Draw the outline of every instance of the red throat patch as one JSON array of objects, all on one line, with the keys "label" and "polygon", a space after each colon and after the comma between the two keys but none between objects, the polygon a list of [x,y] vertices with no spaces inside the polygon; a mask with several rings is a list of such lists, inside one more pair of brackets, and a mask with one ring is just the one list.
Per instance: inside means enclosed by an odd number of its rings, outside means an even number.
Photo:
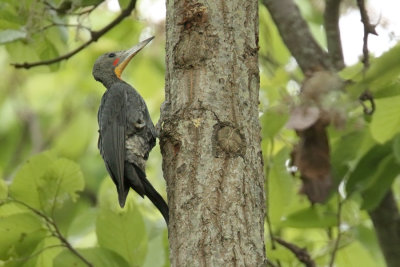
[{"label": "red throat patch", "polygon": [[116,66],[118,63],[120,59],[121,58],[116,58],[113,63],[113,66]]}]

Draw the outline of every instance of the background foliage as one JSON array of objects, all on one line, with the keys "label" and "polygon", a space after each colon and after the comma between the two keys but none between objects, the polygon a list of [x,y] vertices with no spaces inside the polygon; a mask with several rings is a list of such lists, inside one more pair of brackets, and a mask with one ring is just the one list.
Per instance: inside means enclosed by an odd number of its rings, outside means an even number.
[{"label": "background foliage", "polygon": [[[131,62],[124,74],[124,79],[138,89],[147,102],[154,122],[158,119],[160,106],[163,100],[164,68],[164,22],[155,23],[147,20],[137,11],[92,45],[67,61],[47,66],[24,70],[13,68],[10,63],[51,59],[67,52],[90,38],[87,28],[100,29],[117,15],[102,5],[89,12],[92,6],[100,4],[101,0],[46,1],[24,0],[0,0],[0,69],[3,81],[0,85],[0,202],[0,266],[88,266],[85,260],[96,266],[168,266],[167,232],[164,221],[149,201],[130,193],[126,208],[119,209],[115,188],[107,174],[97,148],[97,111],[104,88],[91,77],[91,70],[94,60],[103,52],[127,48],[151,34],[156,36],[152,43]],[[294,132],[285,128],[291,106],[295,103],[303,77],[282,41],[265,7],[260,6],[260,67],[261,73],[260,106],[266,179],[267,203],[266,238],[268,259],[284,266],[301,266],[291,251],[276,243],[270,234],[307,249],[318,266],[326,266],[331,258],[339,231],[341,236],[335,266],[385,266],[368,212],[376,207],[389,188],[393,188],[399,202],[400,182],[397,177],[400,170],[400,97],[399,68],[400,49],[398,45],[385,54],[371,61],[371,68],[363,76],[361,63],[348,67],[339,74],[343,79],[352,81],[346,88],[346,93],[340,92],[332,99],[327,99],[327,103],[346,118],[339,128],[331,126],[329,132],[334,179],[340,193],[334,192],[326,204],[311,205],[303,195],[298,194],[302,181],[290,174],[288,164],[292,147],[297,138]],[[324,34],[321,29],[322,13],[319,7],[308,1],[297,1],[317,40],[324,46]],[[157,146],[151,154],[147,169],[149,179],[165,197],[159,150]],[[357,98],[367,85],[375,96],[376,112],[371,116],[365,116]],[[123,8],[129,1],[119,1]]]}]

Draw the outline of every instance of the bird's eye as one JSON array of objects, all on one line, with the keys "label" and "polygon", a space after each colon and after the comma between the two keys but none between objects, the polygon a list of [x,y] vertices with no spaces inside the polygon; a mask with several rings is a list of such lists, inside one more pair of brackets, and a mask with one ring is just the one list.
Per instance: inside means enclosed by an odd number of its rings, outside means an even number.
[{"label": "bird's eye", "polygon": [[116,54],[114,53],[110,53],[108,56],[111,58],[116,56]]}]

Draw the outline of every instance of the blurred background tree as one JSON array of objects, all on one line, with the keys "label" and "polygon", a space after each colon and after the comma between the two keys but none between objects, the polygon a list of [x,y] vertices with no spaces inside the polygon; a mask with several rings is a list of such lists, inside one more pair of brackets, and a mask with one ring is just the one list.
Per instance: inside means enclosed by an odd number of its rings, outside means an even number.
[{"label": "blurred background tree", "polygon": [[[116,192],[109,179],[97,149],[97,111],[104,89],[91,77],[91,68],[97,56],[107,51],[124,49],[152,34],[156,36],[151,45],[139,54],[125,71],[124,79],[138,89],[148,104],[153,121],[157,121],[164,96],[164,21],[155,19],[149,15],[158,12],[152,1],[118,1],[122,10],[132,8],[132,14],[117,24],[89,46],[67,60],[28,69],[16,69],[12,63],[41,62],[60,57],[99,37],[98,32],[122,14],[113,1],[91,0],[0,0],[0,69],[3,81],[0,85],[0,200],[0,266],[169,266],[166,228],[162,218],[150,203],[131,193],[125,210],[118,209]],[[369,68],[365,69],[360,60],[339,71],[339,76],[346,81],[346,94],[340,91],[326,98],[324,104],[334,115],[332,124],[327,128],[332,176],[334,187],[325,204],[311,204],[307,197],[298,193],[302,185],[298,174],[291,175],[295,170],[290,163],[290,154],[298,139],[294,131],[284,127],[292,115],[292,110],[300,101],[298,95],[305,77],[284,42],[265,6],[260,3],[260,106],[266,179],[267,210],[266,229],[267,256],[271,266],[301,266],[300,258],[305,255],[307,266],[387,266],[395,266],[398,257],[400,225],[398,211],[400,184],[398,177],[400,163],[399,82],[400,66],[397,61],[400,56],[399,46],[395,46],[383,55],[371,55]],[[327,46],[324,27],[324,6],[321,1],[297,0],[301,13],[319,46],[326,52]],[[165,193],[159,150],[157,146],[151,153],[147,169],[148,176],[159,192]],[[365,114],[358,98],[366,88],[372,93],[376,110],[372,115]],[[358,12],[356,2],[343,0],[341,14]],[[379,27],[390,27],[383,13]]]}]

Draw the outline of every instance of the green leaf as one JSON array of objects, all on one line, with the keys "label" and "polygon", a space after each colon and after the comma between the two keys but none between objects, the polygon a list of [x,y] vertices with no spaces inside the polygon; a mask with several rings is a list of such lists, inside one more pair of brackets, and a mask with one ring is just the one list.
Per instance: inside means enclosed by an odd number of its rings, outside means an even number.
[{"label": "green leaf", "polygon": [[60,241],[59,239],[51,236],[43,239],[42,240],[42,241],[37,247],[33,254],[37,254],[37,256],[36,256],[31,259],[32,263],[33,264],[29,266],[36,267],[53,267],[53,259],[63,250],[63,246],[61,246]]},{"label": "green leaf", "polygon": [[391,153],[392,146],[391,143],[387,143],[384,145],[376,145],[369,150],[361,159],[358,163],[355,168],[350,175],[346,184],[346,190],[348,194],[350,194],[356,191],[362,191],[369,187],[379,166],[384,158]]},{"label": "green leaf", "polygon": [[367,71],[365,78],[363,82],[369,86],[374,92],[374,87],[378,87],[385,84],[389,83],[395,79],[400,75],[400,66],[398,63],[398,58],[400,58],[400,45],[397,45],[384,54],[378,58],[372,61],[370,67]]},{"label": "green leaf", "polygon": [[83,176],[79,166],[75,163],[66,159],[58,159],[48,151],[31,158],[20,170],[17,174],[10,188],[10,195],[14,198],[44,212],[49,213],[54,209],[62,206],[67,199],[74,201],[78,198],[77,191],[83,190],[84,186]]},{"label": "green leaf", "polygon": [[16,1],[6,1],[4,0],[0,2],[0,29],[20,29],[25,23],[26,17],[20,15],[18,11],[19,7],[16,5]]},{"label": "green leaf", "polygon": [[361,63],[357,63],[357,64],[350,66],[347,67],[341,70],[338,74],[343,80],[354,80],[358,81],[361,80],[362,76],[363,65]]},{"label": "green leaf", "polygon": [[328,207],[313,206],[296,212],[289,215],[286,220],[285,219],[280,225],[286,227],[303,228],[321,228],[332,227],[337,225],[337,216],[335,212],[328,210]]},{"label": "green leaf", "polygon": [[0,218],[7,217],[13,215],[27,212],[27,208],[20,204],[13,202],[9,201],[11,202],[7,202],[0,205]]},{"label": "green leaf", "polygon": [[[131,266],[123,258],[116,253],[107,249],[98,247],[96,248],[77,249],[78,252],[89,262],[96,267],[126,267]],[[72,267],[70,266],[79,267],[87,267],[88,265],[81,259],[70,251],[65,248],[54,260],[53,266],[62,267]]]},{"label": "green leaf", "polygon": [[289,148],[285,147],[274,156],[268,179],[268,205],[269,215],[272,222],[280,222],[281,220],[286,214],[288,208],[293,199],[293,196],[296,194],[295,189],[294,179],[291,175],[286,169],[285,163],[290,157],[290,153]]},{"label": "green leaf", "polygon": [[384,143],[390,139],[400,131],[400,104],[399,106],[400,96],[393,96],[395,97],[377,99],[375,100],[376,106],[376,110],[373,116],[372,121],[370,125],[371,133],[375,140],[381,143]]},{"label": "green leaf", "polygon": [[170,254],[169,245],[168,234],[168,230],[166,229],[164,229],[163,239],[164,255],[164,261],[165,263],[163,267],[169,267],[170,265]]},{"label": "green leaf", "polygon": [[15,41],[19,39],[23,39],[27,37],[27,33],[25,31],[19,30],[13,30],[10,29],[6,30],[0,31],[0,44],[4,44],[6,43]]},{"label": "green leaf", "polygon": [[371,253],[375,260],[376,266],[386,266],[383,259],[381,249],[378,242],[375,230],[372,225],[362,224],[361,224],[354,228],[353,228],[352,232],[354,233],[354,236],[357,240],[367,251]]},{"label": "green leaf", "polygon": [[30,212],[26,212],[24,213],[14,214],[10,216],[4,216],[0,217],[0,259],[5,260],[12,256],[24,254],[29,250],[34,248],[37,243],[45,236],[46,232],[43,225],[41,220],[35,215]]},{"label": "green leaf", "polygon": [[106,179],[103,183],[100,189],[100,193],[99,197],[100,201],[100,209],[96,224],[96,231],[98,242],[101,247],[106,248],[115,252],[121,256],[133,266],[138,266],[142,265],[145,259],[147,251],[147,234],[142,216],[132,200],[132,198],[128,198],[124,209],[121,209],[118,205],[116,191],[115,187],[110,179]]},{"label": "green leaf", "polygon": [[262,135],[263,139],[266,138],[274,138],[279,131],[280,131],[287,121],[288,119],[288,114],[283,112],[281,112],[275,109],[268,109],[261,117],[262,131]]},{"label": "green leaf", "polygon": [[0,203],[2,203],[2,201],[6,199],[8,195],[8,187],[4,180],[0,179]]},{"label": "green leaf", "polygon": [[399,96],[400,94],[400,84],[397,80],[393,82],[386,85],[387,86],[382,87],[382,89],[377,92],[374,92],[373,95],[374,99],[385,98],[393,97],[395,96]]},{"label": "green leaf", "polygon": [[364,248],[360,242],[356,241],[355,241],[350,244],[341,248],[338,252],[337,257],[335,264],[335,266],[352,266],[373,267],[377,267],[376,262],[374,258],[372,258],[371,253]]},{"label": "green leaf", "polygon": [[259,10],[260,14],[260,22],[259,20],[260,26],[260,55],[264,55],[271,59],[272,59],[273,63],[277,63],[283,65],[287,63],[290,57],[290,54],[287,48],[283,43],[282,39],[266,7],[261,5]]},{"label": "green leaf", "polygon": [[[57,151],[57,154],[70,158],[75,159],[81,156],[87,148],[89,144],[92,140],[93,134],[96,132],[93,124],[93,116],[87,112],[83,111],[78,113],[68,126],[67,125],[61,134],[57,136],[53,145],[55,151]],[[83,132],[82,129],[86,129]]]},{"label": "green leaf", "polygon": [[33,207],[33,208],[40,209],[39,193],[37,189],[36,180],[40,179],[40,177],[44,175],[48,166],[51,165],[54,160],[54,155],[48,152],[46,152],[41,154],[34,156],[25,163],[22,167],[17,173],[10,187],[10,195],[14,198],[23,202]]},{"label": "green leaf", "polygon": [[105,0],[82,0],[81,2],[81,6],[84,7],[89,6],[96,5],[104,1]]},{"label": "green leaf", "polygon": [[40,60],[33,46],[27,45],[21,42],[15,42],[11,43],[7,43],[6,46],[7,51],[10,56],[12,60],[12,62],[18,63],[25,62],[36,61]]},{"label": "green leaf", "polygon": [[88,234],[95,230],[95,223],[97,214],[97,210],[93,208],[85,208],[84,210],[85,212],[78,213],[74,220],[72,222],[69,226],[68,230],[68,234],[69,236],[73,236],[82,237]]},{"label": "green leaf", "polygon": [[341,137],[333,144],[332,149],[331,159],[332,165],[335,181],[339,183],[343,178],[348,171],[350,167],[351,162],[357,159],[360,152],[360,148],[363,142],[366,138],[367,132],[365,131],[355,131]]},{"label": "green leaf", "polygon": [[286,248],[282,246],[278,245],[274,247],[271,246],[271,243],[269,239],[265,240],[268,259],[273,262],[278,261],[281,263],[281,266],[296,266],[294,262],[298,262],[296,258],[295,259],[295,255]]},{"label": "green leaf", "polygon": [[128,5],[130,2],[130,0],[119,0],[119,2],[121,9],[125,9]]},{"label": "green leaf", "polygon": [[[46,37],[47,38],[41,38],[36,40],[35,43],[35,48],[40,59],[43,60],[47,60],[56,58],[60,55],[55,45]],[[59,63],[54,63],[56,64],[52,64],[48,65],[51,71],[55,71],[59,69]]]},{"label": "green leaf", "polygon": [[393,153],[395,157],[396,162],[399,163],[400,163],[400,135],[398,135],[394,138],[393,145]]},{"label": "green leaf", "polygon": [[392,184],[394,180],[400,173],[400,166],[392,154],[383,159],[379,165],[374,167],[377,169],[373,175],[370,179],[370,184],[366,190],[362,192],[363,201],[362,208],[364,209],[371,210],[375,208],[381,201]]},{"label": "green leaf", "polygon": [[166,256],[164,252],[163,235],[164,234],[158,234],[158,235],[150,240],[149,239],[148,247],[148,251],[153,252],[151,253],[147,253],[146,259],[144,262],[143,267],[145,267],[164,266],[164,262],[166,258]]}]

